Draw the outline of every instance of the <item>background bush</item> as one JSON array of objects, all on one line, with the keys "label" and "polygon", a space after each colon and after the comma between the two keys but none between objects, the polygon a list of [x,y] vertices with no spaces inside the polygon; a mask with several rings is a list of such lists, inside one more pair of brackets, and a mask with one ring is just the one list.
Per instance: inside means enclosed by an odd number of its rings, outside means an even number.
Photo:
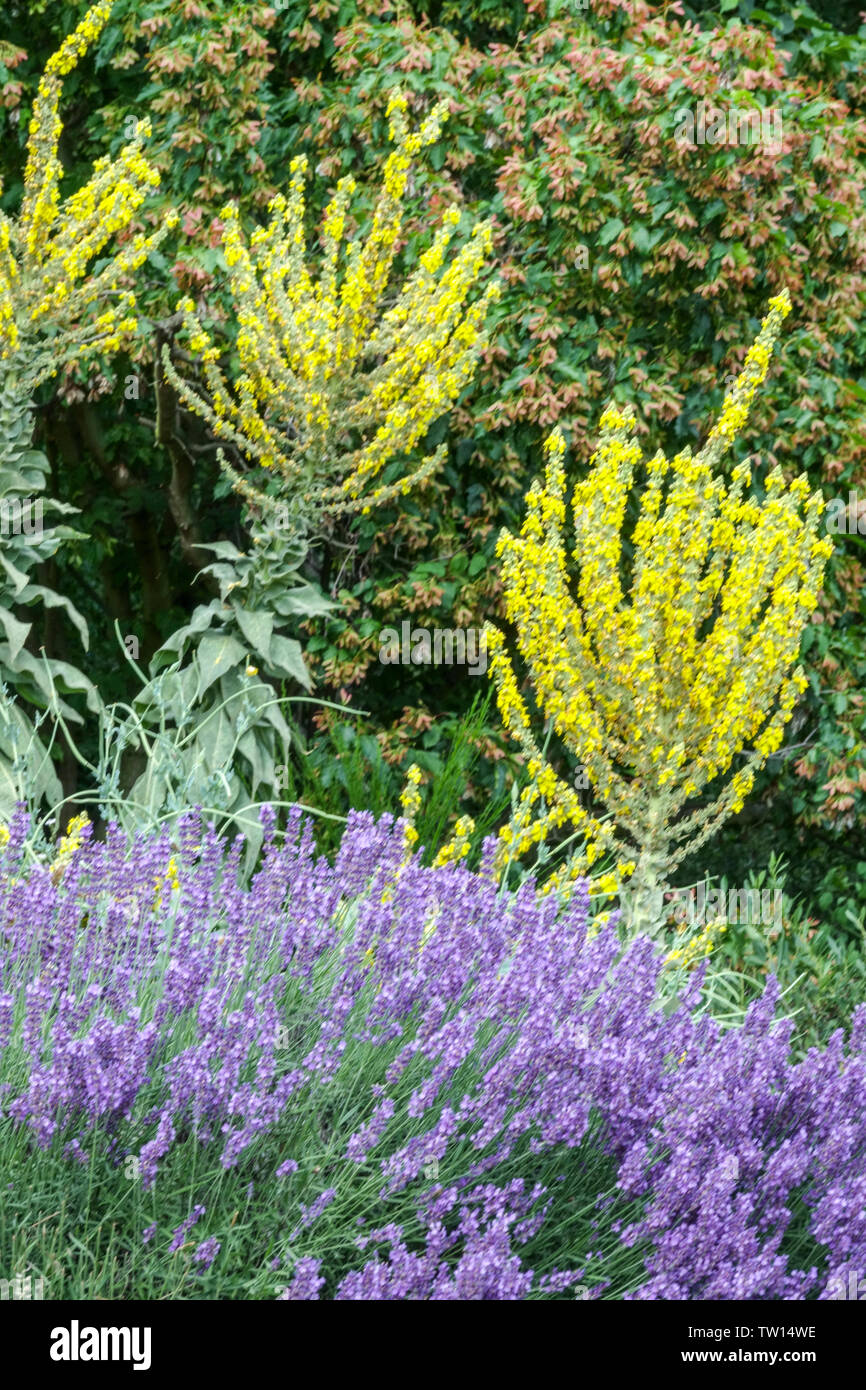
[{"label": "background bush", "polygon": [[[40,398],[38,443],[51,461],[53,495],[78,507],[91,544],[44,560],[39,582],[74,594],[93,634],[89,673],[106,698],[129,698],[137,687],[112,633],[112,620],[140,640],[143,663],[207,595],[209,553],[196,542],[244,539],[239,510],[217,470],[211,441],[154,378],[154,360],[180,290],[204,299],[214,324],[232,334],[216,218],[229,192],[248,217],[261,216],[295,152],[310,153],[320,198],[350,168],[371,202],[386,140],[385,105],[395,81],[414,93],[415,113],[447,95],[454,111],[417,184],[405,264],[429,241],[431,212],[454,197],[476,217],[494,215],[508,292],[496,311],[488,359],[456,411],[433,427],[423,449],[448,441],[448,466],[423,496],[386,515],[341,530],[316,558],[317,574],[343,611],[300,632],[323,694],[369,712],[352,727],[381,748],[381,795],[393,805],[407,761],[442,767],[452,732],[478,692],[475,681],[444,668],[384,667],[377,661],[378,631],[406,617],[425,626],[472,626],[502,615],[493,547],[500,526],[517,522],[545,432],[557,417],[569,431],[578,473],[608,395],[634,404],[649,447],[699,440],[769,296],[787,282],[795,305],[791,331],[751,437],[760,466],[804,467],[828,497],[863,489],[864,332],[863,111],[864,36],[850,7],[728,4],[671,7],[600,0],[585,11],[559,3],[295,4],[279,10],[224,0],[120,0],[91,58],[69,79],[62,150],[72,185],[94,158],[123,144],[127,120],[149,114],[155,130],[147,152],[163,170],[163,191],[146,213],[154,225],[177,203],[183,225],[140,272],[139,299],[150,322],[132,357],[71,371]],[[710,848],[709,871],[726,871],[736,883],[767,859],[766,844],[791,846],[793,886],[807,895],[810,910],[848,934],[849,862],[865,859],[862,676],[862,536],[838,536],[822,613],[805,650],[811,684],[789,749],[774,762],[740,820]],[[8,4],[0,31],[0,99],[5,110],[2,207],[16,205],[30,105],[43,62],[86,7],[42,5]],[[683,151],[671,138],[677,106],[713,99],[782,113],[783,155],[709,145]],[[482,806],[506,764],[497,720],[474,735],[484,758],[454,813]],[[77,643],[62,612],[52,609],[27,640],[62,660]],[[328,749],[341,716],[309,710],[298,717],[302,735]],[[68,754],[59,766],[67,795],[82,787],[78,766]],[[338,778],[328,790],[330,811],[346,812]]]}]

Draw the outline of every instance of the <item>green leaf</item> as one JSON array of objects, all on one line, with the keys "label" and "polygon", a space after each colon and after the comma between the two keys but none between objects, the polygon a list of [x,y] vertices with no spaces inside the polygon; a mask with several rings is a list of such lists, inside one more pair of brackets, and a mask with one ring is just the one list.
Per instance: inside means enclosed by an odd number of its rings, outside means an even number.
[{"label": "green leaf", "polygon": [[208,633],[201,638],[196,655],[196,665],[198,670],[197,699],[201,699],[204,694],[218,678],[242,662],[247,654],[236,638],[227,633],[219,634]]},{"label": "green leaf", "polygon": [[234,559],[240,559],[245,558],[243,553],[232,543],[228,541],[214,541],[210,542],[197,542],[197,547],[201,549],[211,549],[219,558]]},{"label": "green leaf", "polygon": [[274,607],[282,616],[297,615],[304,617],[323,616],[336,611],[339,605],[332,601],[314,585],[305,583],[286,590],[274,600]]},{"label": "green leaf", "polygon": [[76,608],[68,597],[42,585],[36,584],[28,584],[26,588],[19,593],[18,601],[23,604],[29,604],[35,598],[41,598],[47,608],[62,607],[67,613],[71,621],[79,632],[85,650],[89,649],[89,635],[86,621]]},{"label": "green leaf", "polygon": [[16,568],[0,551],[0,564],[13,583],[13,592],[16,597],[20,592],[28,583],[28,576]]},{"label": "green leaf", "polygon": [[209,772],[221,768],[225,770],[229,767],[235,742],[235,733],[229,712],[230,706],[225,706],[202,719],[196,730],[195,741],[204,754]]},{"label": "green leaf", "polygon": [[274,769],[274,760],[269,755],[255,729],[248,729],[238,743],[238,749],[249,761],[251,768],[250,788],[252,795],[255,795],[259,786],[264,785],[270,794],[273,790],[275,780]]},{"label": "green leaf", "polygon": [[101,701],[96,688],[92,681],[81,671],[70,663],[52,658],[47,662],[53,679],[59,683],[66,686],[69,691],[78,691],[85,692],[87,708],[96,714],[101,706]]},{"label": "green leaf", "polygon": [[[5,712],[22,735],[15,745],[16,756],[24,755],[27,764],[18,776],[35,803],[43,799],[52,804],[59,804],[63,794],[62,788],[47,750],[23,712],[15,705],[10,702]],[[21,794],[22,788],[17,786],[12,771],[12,743],[6,740],[0,755],[0,818],[8,821]]]},{"label": "green leaf", "polygon": [[275,634],[271,639],[269,661],[269,668],[288,676],[309,690],[312,686],[312,682],[303,660],[302,650],[299,642]]},{"label": "green leaf", "polygon": [[246,587],[246,577],[241,575],[236,567],[229,563],[216,562],[204,567],[201,572],[212,576],[220,581],[223,595],[227,592],[227,586],[232,584],[239,587]]},{"label": "green leaf", "polygon": [[31,628],[31,624],[22,623],[4,608],[0,608],[0,622],[5,632],[9,643],[10,659],[14,663]]},{"label": "green leaf", "polygon": [[585,382],[586,378],[586,371],[579,371],[568,362],[558,359],[555,365],[558,373],[567,379],[576,382]]},{"label": "green leaf", "polygon": [[165,664],[168,657],[174,654],[175,656],[183,651],[188,638],[204,631],[218,614],[220,606],[213,600],[211,604],[199,606],[194,612],[190,623],[178,629],[163,644],[154,655],[153,661],[155,669]]},{"label": "green leaf", "polygon": [[274,620],[272,613],[261,610],[246,609],[238,605],[234,605],[233,610],[242,633],[254,653],[266,659],[272,635]]},{"label": "green leaf", "polygon": [[603,225],[598,234],[598,241],[601,245],[606,246],[610,244],[622,231],[625,225],[620,219],[615,217],[610,219]]},{"label": "green leaf", "polygon": [[45,661],[36,658],[25,648],[20,649],[13,663],[9,646],[5,643],[0,643],[0,667],[5,667],[14,673],[14,684],[18,692],[34,704],[45,708],[54,698],[63,717],[72,722],[79,724],[83,722],[80,714],[63,700],[56,686],[51,684],[57,667],[64,664],[49,660],[47,672]]},{"label": "green leaf", "polygon": [[0,466],[0,489],[4,498],[9,498],[13,492],[20,492],[26,496],[30,495],[33,485],[33,480],[28,478],[16,469]]}]

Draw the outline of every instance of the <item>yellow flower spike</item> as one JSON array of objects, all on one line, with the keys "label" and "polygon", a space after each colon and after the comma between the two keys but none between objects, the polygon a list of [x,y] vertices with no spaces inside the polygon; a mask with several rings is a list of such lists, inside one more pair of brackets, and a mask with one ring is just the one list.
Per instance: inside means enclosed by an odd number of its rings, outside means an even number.
[{"label": "yellow flower spike", "polygon": [[453,837],[441,848],[433,862],[435,867],[440,867],[448,863],[460,861],[469,854],[471,847],[471,837],[475,829],[475,822],[470,816],[459,817],[455,825]]},{"label": "yellow flower spike", "polygon": [[[122,335],[135,329],[134,299],[123,283],[176,223],[176,215],[166,217],[162,227],[149,237],[137,232],[118,250],[107,256],[108,243],[127,231],[150,191],[159,185],[159,173],[145,159],[140,148],[150,129],[148,120],[139,122],[134,139],[122,149],[116,160],[99,159],[87,184],[61,203],[59,190],[62,171],[57,149],[63,126],[59,116],[62,81],[104,29],[113,7],[110,0],[92,6],[76,29],[48,61],[36,93],[28,136],[23,198],[17,218],[0,215],[0,355],[7,360],[14,351],[20,359],[20,387],[28,392],[58,372],[66,360],[118,349]],[[110,308],[94,317],[90,307],[110,301]],[[107,262],[96,276],[89,272],[99,258]],[[51,340],[42,341],[42,327],[50,322]]]},{"label": "yellow flower spike", "polygon": [[155,910],[161,905],[164,889],[168,886],[170,892],[180,892],[180,881],[175,857],[171,856],[164,877],[157,877],[154,886],[155,893],[151,910]]},{"label": "yellow flower spike", "polygon": [[[237,346],[242,372],[232,388],[221,371],[213,345],[189,307],[185,312],[189,348],[205,369],[208,397],[180,379],[165,350],[166,373],[186,405],[255,466],[272,470],[285,496],[304,500],[304,529],[322,515],[335,517],[386,503],[421,485],[444,460],[443,446],[411,472],[384,487],[379,477],[395,455],[409,453],[466,386],[488,341],[484,318],[497,287],[489,285],[476,303],[466,303],[484,268],[491,228],[482,226],[447,264],[446,249],[460,216],[458,208],[448,209],[429,249],[387,310],[382,308],[404,218],[403,202],[414,157],[437,138],[448,104],[437,105],[415,133],[409,130],[407,97],[392,92],[387,108],[395,147],[387,160],[367,239],[346,240],[354,180],[341,178],[325,210],[320,233],[321,258],[317,277],[308,261],[304,226],[306,158],[292,159],[288,192],[271,199],[268,222],[245,240],[235,206],[223,208],[223,244],[238,325]],[[221,459],[234,487],[252,504],[266,511],[269,500],[248,474],[240,475]]]},{"label": "yellow flower spike", "polygon": [[91,823],[87,813],[81,813],[68,821],[66,834],[61,837],[56,854],[50,866],[50,872],[53,880],[56,884],[62,876],[69,859],[80,849],[83,843],[82,831]]},{"label": "yellow flower spike", "polygon": [[[729,486],[714,470],[745,421],[752,398],[765,377],[790,300],[785,292],[773,298],[758,336],[703,448],[694,458],[688,448],[669,460],[661,452],[642,464],[632,410],[610,403],[601,416],[599,441],[588,476],[574,488],[572,508],[576,544],[565,549],[564,437],[555,429],[545,445],[545,480],[535,482],[526,497],[526,518],[518,535],[503,532],[497,542],[506,607],[538,706],[567,753],[584,768],[603,822],[589,815],[574,791],[555,776],[538,749],[501,633],[488,631],[489,670],[504,725],[525,757],[529,780],[501,837],[496,863],[499,870],[569,824],[576,833],[575,861],[582,873],[607,849],[617,860],[614,870],[594,881],[593,892],[618,891],[629,930],[659,930],[658,901],[673,869],[744,805],[758,769],[780,746],[804,679],[795,662],[804,625],[817,603],[829,547],[818,538],[819,506],[804,477],[787,486],[778,471],[762,504],[746,494],[752,472],[746,463],[733,469]],[[623,527],[638,468],[646,473],[627,564],[623,558]],[[569,872],[556,869],[551,884],[567,882]],[[713,947],[709,937],[695,951]]]}]

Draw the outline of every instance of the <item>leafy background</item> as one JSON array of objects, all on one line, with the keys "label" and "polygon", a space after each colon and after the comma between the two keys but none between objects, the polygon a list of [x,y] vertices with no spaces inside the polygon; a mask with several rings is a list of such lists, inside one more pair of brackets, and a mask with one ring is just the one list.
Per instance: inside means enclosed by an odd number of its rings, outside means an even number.
[{"label": "leafy background", "polygon": [[[610,396],[634,403],[648,450],[699,441],[755,332],[769,296],[787,283],[796,308],[740,455],[807,475],[828,497],[864,493],[866,236],[863,165],[866,34],[856,5],[667,4],[602,0],[585,7],[566,0],[422,4],[337,0],[271,6],[220,0],[118,0],[112,23],[65,89],[63,153],[71,189],[98,156],[119,151],[132,119],[151,116],[150,152],[165,178],[146,215],[155,224],[175,205],[182,224],[139,273],[144,329],[129,355],[70,371],[39,396],[36,445],[50,460],[50,495],[80,509],[75,528],[90,538],[39,560],[34,580],[72,597],[91,629],[87,656],[61,607],[42,612],[25,646],[82,665],[107,699],[131,699],[138,689],[113,630],[138,638],[142,668],[201,602],[218,597],[209,542],[246,543],[242,513],[218,469],[212,440],[166,391],[153,366],[180,293],[191,293],[229,340],[233,334],[218,211],[231,196],[251,223],[286,180],[289,159],[306,151],[317,176],[309,191],[310,231],[341,173],[356,174],[359,222],[369,213],[387,141],[386,100],[397,82],[408,91],[415,116],[446,95],[453,112],[416,181],[398,272],[414,265],[444,204],[457,200],[471,218],[496,218],[496,257],[507,289],[494,312],[491,346],[471,388],[418,448],[448,442],[447,467],[422,493],[332,532],[313,556],[311,576],[340,608],[297,625],[319,696],[359,711],[355,716],[311,704],[296,706],[290,793],[335,815],[356,804],[395,809],[402,769],[413,759],[433,775],[455,767],[449,813],[498,807],[517,768],[489,706],[465,721],[485,682],[458,670],[380,665],[377,634],[405,618],[429,627],[470,627],[501,616],[494,546],[500,527],[516,525],[550,425],[564,424],[575,479],[586,470],[600,414]],[[865,905],[862,535],[838,536],[823,605],[803,652],[810,685],[787,740],[743,812],[680,878],[720,872],[741,883],[781,844],[790,858],[788,890],[803,896],[808,912],[850,936],[849,906]],[[45,60],[86,11],[85,3],[11,2],[0,19],[1,207],[17,207],[30,105]],[[672,139],[677,108],[712,101],[780,112],[783,153],[715,144],[683,149]],[[65,794],[80,790],[82,771],[69,753],[57,762]],[[438,833],[444,803],[439,798],[421,835]]]}]

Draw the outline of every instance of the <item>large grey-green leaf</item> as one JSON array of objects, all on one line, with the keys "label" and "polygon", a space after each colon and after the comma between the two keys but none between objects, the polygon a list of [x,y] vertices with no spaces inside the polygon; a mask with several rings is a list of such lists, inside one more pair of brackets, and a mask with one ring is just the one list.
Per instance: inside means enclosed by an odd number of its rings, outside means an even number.
[{"label": "large grey-green leaf", "polygon": [[283,591],[274,597],[274,606],[281,615],[298,615],[309,617],[329,614],[340,606],[331,600],[320,590],[311,584],[306,583]]},{"label": "large grey-green leaf", "polygon": [[86,621],[78,611],[67,596],[39,584],[30,584],[18,594],[18,603],[28,604],[38,597],[42,599],[46,607],[63,607],[72,622],[80,634],[85,651],[89,649],[89,634]]},{"label": "large grey-green leaf", "polygon": [[289,747],[292,741],[291,732],[282,712],[280,700],[268,682],[249,681],[246,694],[250,702],[256,710],[259,724],[265,722],[272,727],[278,738],[278,748]]},{"label": "large grey-green leaf", "polygon": [[5,498],[17,491],[27,497],[32,493],[34,482],[32,476],[28,477],[19,471],[11,467],[0,467],[0,490]]},{"label": "large grey-green leaf", "polygon": [[63,700],[56,685],[52,684],[51,678],[58,663],[52,660],[48,662],[48,672],[43,661],[36,658],[25,648],[18,651],[13,662],[9,645],[3,641],[0,645],[0,672],[15,688],[17,693],[38,707],[43,708],[48,706],[52,699],[56,699],[58,709],[66,720],[79,724],[83,722],[81,715]]},{"label": "large grey-green leaf", "polygon": [[[44,797],[54,806],[62,797],[62,790],[50,756],[30,721],[15,701],[6,697],[0,706],[0,815],[5,820],[23,791],[34,803]],[[19,773],[13,773],[13,764],[19,763]]]},{"label": "large grey-green leaf", "polygon": [[274,785],[274,758],[268,754],[255,730],[249,728],[238,743],[238,749],[249,761],[251,768],[250,786],[252,795],[256,795],[259,786],[263,785],[269,789]]},{"label": "large grey-green leaf", "polygon": [[100,697],[96,687],[87,675],[69,663],[51,657],[48,662],[52,677],[58,684],[66,686],[69,691],[83,691],[86,695],[86,706],[94,713],[98,713],[102,705]]},{"label": "large grey-green leaf", "polygon": [[229,563],[217,562],[203,568],[202,573],[210,575],[219,580],[221,591],[221,597],[225,598],[230,589],[241,588],[246,588],[249,576],[244,574],[244,571]]},{"label": "large grey-green leaf", "polygon": [[234,605],[233,610],[239,627],[254,653],[267,659],[274,623],[273,614],[262,610],[245,609],[239,605]]},{"label": "large grey-green leaf", "polygon": [[28,576],[14,566],[2,552],[0,552],[0,566],[12,581],[13,587],[13,592],[16,596],[28,584]]},{"label": "large grey-green leaf", "polygon": [[70,503],[65,502],[55,498],[45,497],[40,500],[42,500],[44,514],[45,513],[55,512],[61,515],[70,515],[81,514],[82,509]]},{"label": "large grey-green leaf", "polygon": [[10,661],[14,663],[26,639],[32,625],[20,622],[5,608],[0,607],[0,624],[3,628],[9,643]]},{"label": "large grey-green leaf", "polygon": [[197,699],[201,697],[219,677],[244,660],[246,653],[239,641],[228,633],[216,634],[207,633],[202,637],[197,650],[196,659],[199,675],[197,690]]},{"label": "large grey-green leaf", "polygon": [[166,664],[166,658],[171,657],[167,664],[171,664],[177,655],[183,651],[185,643],[190,636],[198,635],[209,627],[220,608],[215,600],[208,605],[201,605],[195,609],[189,624],[177,630],[165,641],[152,658],[152,664],[155,669]]},{"label": "large grey-green leaf", "polygon": [[219,769],[229,772],[236,736],[231,717],[228,712],[231,706],[225,706],[205,716],[198,724],[195,731],[195,739],[191,741],[203,752],[208,772]]},{"label": "large grey-green leaf", "polygon": [[276,635],[271,637],[269,667],[292,678],[309,691],[312,687],[312,682],[304,662],[301,646],[297,641]]},{"label": "large grey-green leaf", "polygon": [[243,558],[243,553],[232,543],[228,541],[214,541],[210,542],[198,542],[197,544],[199,549],[210,549],[219,557],[230,559],[238,559]]}]

